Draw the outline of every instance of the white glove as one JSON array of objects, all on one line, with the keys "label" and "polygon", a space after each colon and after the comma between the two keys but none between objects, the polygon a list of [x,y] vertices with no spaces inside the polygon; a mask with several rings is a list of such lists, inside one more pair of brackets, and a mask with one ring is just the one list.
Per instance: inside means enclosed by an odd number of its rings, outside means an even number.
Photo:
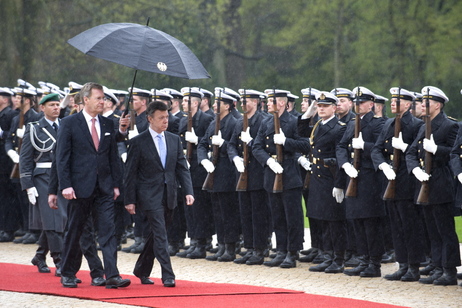
[{"label": "white glove", "polygon": [[38,192],[36,188],[35,187],[31,187],[26,189],[29,201],[32,205],[35,205],[36,203],[36,199],[38,196]]},{"label": "white glove", "polygon": [[25,130],[24,128],[19,128],[16,130],[16,134],[18,138],[23,138]]},{"label": "white glove", "polygon": [[299,165],[300,165],[307,171],[311,171],[311,163],[306,157],[302,156],[301,155],[298,159],[298,161]]},{"label": "white glove", "polygon": [[133,130],[129,130],[128,137],[130,139],[131,139],[137,136],[139,133],[137,129],[137,127],[135,124]]},{"label": "white glove", "polygon": [[423,143],[423,148],[428,152],[435,154],[437,150],[437,146],[434,141],[433,134],[431,134],[430,139],[424,138]]},{"label": "white glove", "polygon": [[429,180],[430,175],[429,175],[420,168],[419,167],[415,167],[412,171],[412,172],[415,176],[420,182],[427,181]]},{"label": "white glove", "polygon": [[316,114],[317,110],[317,103],[316,101],[312,101],[312,104],[308,107],[307,111],[303,114],[301,118],[303,119],[307,119],[312,117]]},{"label": "white glove", "polygon": [[274,133],[273,140],[275,144],[284,145],[286,140],[286,138],[282,130],[283,129],[280,129],[280,133],[279,134],[275,134]]},{"label": "white glove", "polygon": [[225,140],[222,137],[221,130],[219,130],[218,133],[218,135],[213,135],[212,138],[212,144],[215,145],[219,146],[220,147],[222,146]]},{"label": "white glove", "polygon": [[250,127],[248,127],[246,131],[242,131],[241,134],[241,141],[247,144],[249,144],[253,139],[250,134]]},{"label": "white glove", "polygon": [[362,132],[360,132],[358,138],[353,138],[352,141],[352,147],[355,149],[359,149],[363,150],[364,149],[364,145],[365,143],[362,137]]},{"label": "white glove", "polygon": [[460,173],[457,177],[460,183],[462,183],[462,173]]},{"label": "white glove", "polygon": [[195,134],[194,129],[192,126],[191,131],[192,132],[186,131],[185,135],[185,139],[186,141],[197,145],[198,143],[198,136]]},{"label": "white glove", "polygon": [[235,156],[233,159],[233,161],[235,165],[238,172],[240,173],[244,172],[245,168],[243,161],[243,158],[239,157],[240,156]]},{"label": "white glove", "polygon": [[283,168],[282,167],[274,158],[270,157],[267,161],[266,163],[275,174],[281,174],[283,172]]},{"label": "white glove", "polygon": [[384,162],[379,165],[379,169],[383,171],[386,177],[389,181],[391,180],[395,180],[396,176],[396,174],[392,167],[388,164]]},{"label": "white glove", "polygon": [[213,173],[215,169],[215,167],[211,161],[207,159],[203,159],[201,162],[201,163],[208,173]]},{"label": "white glove", "polygon": [[19,158],[20,158],[16,151],[11,149],[11,150],[8,151],[7,154],[12,160],[15,164],[19,163]]},{"label": "white glove", "polygon": [[127,152],[123,153],[120,155],[120,156],[124,164],[126,162],[127,156]]},{"label": "white glove", "polygon": [[403,141],[402,136],[402,132],[400,132],[398,138],[394,137],[392,139],[392,146],[393,148],[401,150],[404,153],[406,150],[408,146],[408,144]]},{"label": "white glove", "polygon": [[342,203],[342,202],[344,198],[344,191],[343,189],[334,187],[332,192],[332,196],[335,198],[337,203]]},{"label": "white glove", "polygon": [[4,137],[3,136],[4,131],[1,129],[1,126],[0,129],[0,138]]},{"label": "white glove", "polygon": [[347,175],[351,178],[356,178],[358,176],[358,172],[351,163],[344,163],[342,166],[342,167],[345,171]]}]

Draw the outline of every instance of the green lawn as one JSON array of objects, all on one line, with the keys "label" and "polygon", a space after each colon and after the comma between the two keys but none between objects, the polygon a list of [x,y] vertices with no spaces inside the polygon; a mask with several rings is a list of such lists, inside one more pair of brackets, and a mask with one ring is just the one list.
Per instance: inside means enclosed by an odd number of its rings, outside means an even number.
[{"label": "green lawn", "polygon": [[[461,216],[457,216],[456,218],[455,216],[455,222],[456,232],[458,236],[459,240],[460,243],[462,239],[462,218]],[[303,199],[302,198],[302,203],[304,216],[305,228],[308,228],[309,226],[308,218],[307,218],[305,214],[306,212],[305,203]]]}]

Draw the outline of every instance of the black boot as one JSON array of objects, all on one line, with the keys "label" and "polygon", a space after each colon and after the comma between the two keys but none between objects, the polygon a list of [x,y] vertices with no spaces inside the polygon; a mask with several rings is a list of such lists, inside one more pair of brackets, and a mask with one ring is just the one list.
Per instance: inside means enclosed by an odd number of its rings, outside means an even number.
[{"label": "black boot", "polygon": [[325,269],[324,273],[342,273],[344,270],[344,252],[337,252],[339,253],[334,253],[334,258],[331,265]]},{"label": "black boot", "polygon": [[419,283],[426,284],[433,284],[434,281],[439,278],[443,275],[443,269],[440,267],[435,267],[435,268],[432,275],[426,278],[421,278],[419,279]]},{"label": "black boot", "polygon": [[353,254],[347,259],[346,257],[345,260],[344,266],[347,267],[357,267],[360,263],[359,257],[355,254]]},{"label": "black boot", "polygon": [[361,272],[365,270],[368,266],[369,258],[368,256],[360,256],[358,257],[359,263],[360,264],[356,267],[352,269],[346,269],[342,272],[345,274],[349,276],[359,276]]},{"label": "black boot", "polygon": [[229,244],[225,244],[225,250],[224,254],[216,259],[220,262],[232,262],[236,257],[236,243],[227,243]]},{"label": "black boot", "polygon": [[395,272],[394,273],[385,275],[384,278],[387,280],[394,281],[401,280],[402,277],[407,273],[408,269],[409,268],[407,263],[399,263],[399,269]]},{"label": "black boot", "polygon": [[298,256],[298,251],[289,251],[286,255],[285,259],[284,260],[280,265],[279,267],[284,268],[292,268],[296,267],[296,260]]},{"label": "black boot", "polygon": [[419,268],[419,263],[415,263],[417,264],[410,264],[408,270],[405,275],[404,274],[401,278],[401,281],[408,282],[419,281],[420,277]]},{"label": "black boot", "polygon": [[322,264],[320,263],[324,262],[324,255],[323,251],[319,249],[317,254],[312,261],[312,263],[317,264]]},{"label": "black boot", "polygon": [[384,253],[381,258],[381,263],[391,263],[395,262],[395,253],[393,249]]},{"label": "black boot", "polygon": [[251,257],[247,260],[245,264],[248,265],[262,265],[264,261],[264,250],[260,249],[255,249]]},{"label": "black boot", "polygon": [[237,264],[244,264],[252,257],[254,250],[252,249],[247,249],[245,255],[240,258],[235,259],[233,262]]},{"label": "black boot", "polygon": [[332,251],[326,251],[323,253],[323,257],[324,261],[321,263],[315,266],[311,266],[309,269],[309,271],[316,272],[323,272],[332,264],[333,260],[333,255]]},{"label": "black boot", "polygon": [[130,252],[132,253],[139,254],[143,251],[146,241],[146,238],[141,238],[141,241],[139,245],[132,249],[131,250]]},{"label": "black boot", "polygon": [[217,252],[213,255],[209,256],[206,257],[206,260],[213,261],[217,261],[219,257],[220,257],[224,254],[225,250],[225,245],[223,244],[218,244],[218,248]]},{"label": "black boot", "polygon": [[204,259],[206,256],[206,240],[205,238],[203,239],[198,239],[195,247],[194,250],[186,255],[186,258],[193,259]]},{"label": "black boot", "polygon": [[435,270],[435,266],[434,265],[430,263],[429,265],[428,265],[424,268],[420,270],[420,275],[431,275],[434,270]]},{"label": "black boot", "polygon": [[36,266],[37,266],[39,273],[49,273],[51,272],[45,261],[45,256],[43,255],[36,254],[31,261],[32,264]]},{"label": "black boot", "polygon": [[186,258],[188,254],[190,254],[194,251],[197,244],[197,240],[195,239],[191,239],[190,246],[185,250],[176,254],[177,257]]},{"label": "black boot", "polygon": [[55,271],[55,276],[60,277],[61,277],[61,253],[55,252],[54,253],[50,253],[50,255],[52,258],[55,265],[56,270]]},{"label": "black boot", "polygon": [[370,277],[368,278],[377,277],[381,277],[381,256],[375,256],[370,258],[370,261],[368,266],[365,270],[360,273],[360,277]]},{"label": "black boot", "polygon": [[305,256],[299,258],[299,261],[302,262],[312,262],[317,255],[318,255],[319,251],[319,249],[315,248],[311,248],[306,251],[305,252]]},{"label": "black boot", "polygon": [[446,268],[445,266],[443,275],[439,278],[435,279],[433,282],[434,285],[441,285],[445,286],[450,285],[457,285],[457,271],[456,267],[454,267]]},{"label": "black boot", "polygon": [[287,252],[283,251],[278,251],[276,257],[269,261],[265,261],[263,264],[263,265],[271,267],[275,267],[281,265],[285,259],[287,254]]},{"label": "black boot", "polygon": [[212,252],[211,251],[213,248],[212,242],[212,238],[210,237],[206,239],[206,251]]},{"label": "black boot", "polygon": [[168,251],[170,256],[174,256],[179,252],[180,248],[180,244],[177,242],[170,242],[168,246]]},{"label": "black boot", "polygon": [[134,242],[131,246],[127,247],[121,249],[121,251],[129,253],[133,249],[137,247],[141,243],[142,239],[141,237],[136,237],[134,238]]}]

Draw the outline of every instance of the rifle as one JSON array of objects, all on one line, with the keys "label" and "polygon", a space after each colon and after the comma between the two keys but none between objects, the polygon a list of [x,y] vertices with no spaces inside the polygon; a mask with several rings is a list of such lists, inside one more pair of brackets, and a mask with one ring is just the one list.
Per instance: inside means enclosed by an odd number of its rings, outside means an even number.
[{"label": "rifle", "polygon": [[[275,92],[274,88],[273,91],[273,102],[274,124],[275,134],[279,134],[280,132],[280,121],[278,112],[277,103]],[[279,174],[275,174],[275,177],[273,187],[273,193],[281,193],[283,190],[283,174],[281,173]],[[283,159],[284,159],[283,154],[283,146],[279,144],[275,144],[276,148],[277,161],[282,167]]]},{"label": "rifle", "polygon": [[[20,105],[19,119],[18,128],[23,128],[24,126],[24,90],[21,96]],[[19,165],[18,163],[14,163],[10,176],[10,179],[19,179],[20,177]],[[20,154],[20,152],[22,144],[22,138],[18,137],[17,142],[17,153]]]},{"label": "rifle", "polygon": [[[190,132],[192,131],[193,124],[192,117],[193,117],[191,107],[191,88],[189,88],[189,92],[188,109],[188,114],[187,131]],[[190,142],[187,143],[186,154],[186,158],[189,164],[191,163],[193,148],[193,144]]]},{"label": "rifle", "polygon": [[[219,97],[216,102],[217,102],[217,109],[215,119],[215,126],[214,135],[218,135],[220,128],[220,118],[221,96],[221,90],[219,93]],[[214,177],[214,172],[210,173],[207,173],[207,176],[203,184],[202,189],[203,190],[211,190],[213,189]],[[212,162],[214,166],[216,166],[218,162],[219,150],[219,146],[217,145],[212,145]]]},{"label": "rifle", "polygon": [[[305,190],[309,188],[311,176],[311,171],[307,171],[305,177],[303,188]],[[311,106],[312,101],[311,100],[311,86],[309,89],[308,106]],[[313,160],[312,153],[310,149],[309,160],[312,164]],[[313,120],[314,116],[313,116],[310,121],[309,125],[312,125]],[[313,140],[310,139],[310,143],[312,144]],[[313,133],[314,131],[316,127],[313,127]]]},{"label": "rifle", "polygon": [[[401,131],[401,118],[402,116],[400,108],[400,94],[401,86],[398,89],[398,95],[396,104],[397,110],[395,118],[394,137],[398,138]],[[395,198],[396,186],[396,180],[389,180],[385,191],[383,196],[383,200],[392,200]],[[394,148],[393,153],[393,169],[396,175],[398,172],[400,162],[401,150]]]},{"label": "rifle", "polygon": [[[355,119],[355,125],[354,138],[358,138],[361,128],[361,120],[359,112],[359,102],[360,88],[358,87],[356,96],[355,107],[355,112],[356,116]],[[357,189],[358,181],[357,177],[355,178],[350,178],[350,179],[345,195],[345,197],[351,197],[355,198],[357,195]],[[353,167],[357,170],[359,169],[360,159],[360,153],[361,155],[360,149],[354,149]]]},{"label": "rifle", "polygon": [[[416,203],[420,205],[427,205],[429,202],[429,181],[421,181],[421,187]],[[432,131],[431,125],[431,121],[429,111],[429,90],[427,87],[427,96],[425,104],[426,104],[426,115],[424,116],[425,130],[425,138],[430,139]],[[426,151],[425,156],[424,162],[425,168],[425,172],[430,175],[432,166],[432,154]]]},{"label": "rifle", "polygon": [[[247,190],[248,182],[248,171],[247,169],[249,157],[249,152],[248,144],[243,142],[243,158],[244,168],[245,166],[244,172],[240,173],[236,188],[236,191],[245,191]],[[243,131],[247,131],[248,125],[248,115],[246,103],[246,91],[244,88],[243,107]]]}]

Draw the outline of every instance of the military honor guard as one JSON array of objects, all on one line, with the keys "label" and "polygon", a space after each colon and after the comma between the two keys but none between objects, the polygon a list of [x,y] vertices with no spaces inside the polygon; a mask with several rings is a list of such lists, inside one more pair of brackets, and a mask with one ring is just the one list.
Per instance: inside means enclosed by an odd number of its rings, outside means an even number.
[{"label": "military honor guard", "polygon": [[267,192],[271,208],[273,228],[276,235],[277,253],[274,259],[264,262],[264,265],[272,267],[279,266],[283,268],[291,268],[296,267],[296,258],[303,245],[304,227],[302,205],[301,201],[303,184],[298,163],[299,153],[309,153],[309,142],[307,138],[301,138],[297,131],[297,118],[289,114],[286,110],[288,90],[268,89],[264,91],[268,96],[268,112],[273,114],[273,118],[269,118],[262,123],[254,142],[252,153],[257,160],[264,168],[264,188]]},{"label": "military honor guard", "polygon": [[[432,262],[435,267],[431,276],[419,279],[419,283],[439,285],[457,285],[457,271],[456,267],[461,265],[459,246],[457,235],[455,231],[454,214],[454,177],[453,172],[458,174],[458,169],[451,170],[449,162],[451,151],[456,143],[459,126],[457,122],[447,117],[443,110],[449,99],[441,89],[431,86],[422,87],[423,101],[423,114],[425,125],[421,127],[414,141],[409,147],[406,159],[408,169],[422,185],[416,185],[415,202],[422,205],[425,217],[425,221],[431,245]],[[455,154],[453,158],[459,155]]]},{"label": "military honor guard", "polygon": [[[348,123],[345,133],[337,147],[337,158],[338,164],[350,178],[346,193],[346,218],[354,220],[354,229],[358,254],[361,263],[353,269],[345,269],[344,273],[351,276],[372,277],[381,277],[381,261],[384,250],[381,219],[386,215],[385,207],[380,195],[381,189],[380,185],[370,185],[380,182],[379,174],[375,171],[371,157],[371,150],[381,132],[384,122],[383,118],[375,116],[372,110],[375,99],[374,93],[365,87],[356,87],[352,92],[356,94],[355,101],[356,115],[355,120]],[[351,162],[352,152],[354,152],[354,166]]]}]

